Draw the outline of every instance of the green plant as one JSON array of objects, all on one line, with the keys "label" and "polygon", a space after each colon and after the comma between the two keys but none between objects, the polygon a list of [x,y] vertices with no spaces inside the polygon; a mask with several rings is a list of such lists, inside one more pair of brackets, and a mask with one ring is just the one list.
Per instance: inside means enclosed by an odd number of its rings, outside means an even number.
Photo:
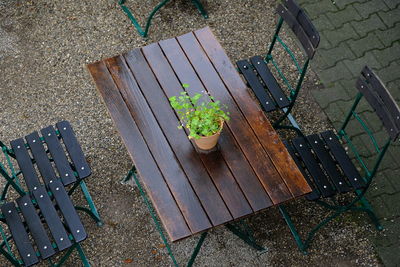
[{"label": "green plant", "polygon": [[[177,128],[182,128],[184,124],[190,131],[189,138],[193,138],[198,139],[203,136],[210,136],[216,133],[220,130],[222,122],[229,120],[229,112],[225,112],[221,107],[220,101],[215,101],[214,97],[210,96],[204,92],[204,94],[196,93],[192,98],[186,92],[182,92],[179,96],[174,96],[169,98],[170,104],[176,111],[182,124]],[[183,88],[187,88],[189,85],[183,83]],[[226,109],[225,104],[222,108]],[[204,100],[200,103],[198,102]]]}]

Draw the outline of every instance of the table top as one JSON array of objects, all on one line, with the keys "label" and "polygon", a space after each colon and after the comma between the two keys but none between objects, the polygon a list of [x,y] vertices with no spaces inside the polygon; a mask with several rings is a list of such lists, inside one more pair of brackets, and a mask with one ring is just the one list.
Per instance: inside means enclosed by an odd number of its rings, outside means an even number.
[{"label": "table top", "polygon": [[[253,98],[223,49],[209,28],[207,27],[175,38],[165,40],[110,58],[88,65],[89,70],[136,167],[142,182],[171,240],[175,241],[220,225],[305,194],[312,191],[263,112]],[[184,82],[191,86],[186,89],[191,96],[197,92],[206,91],[227,106],[231,119],[225,125],[218,142],[218,149],[206,154],[197,152],[194,145],[187,137],[185,130],[177,128],[179,119],[169,104],[168,98],[180,94]]]}]

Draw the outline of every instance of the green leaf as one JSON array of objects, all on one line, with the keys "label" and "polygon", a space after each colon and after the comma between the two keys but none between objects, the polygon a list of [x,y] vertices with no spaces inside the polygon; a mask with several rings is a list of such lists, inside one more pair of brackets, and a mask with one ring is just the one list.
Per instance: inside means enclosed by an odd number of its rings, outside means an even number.
[{"label": "green leaf", "polygon": [[184,88],[189,88],[190,85],[186,83],[183,83],[182,86]]}]

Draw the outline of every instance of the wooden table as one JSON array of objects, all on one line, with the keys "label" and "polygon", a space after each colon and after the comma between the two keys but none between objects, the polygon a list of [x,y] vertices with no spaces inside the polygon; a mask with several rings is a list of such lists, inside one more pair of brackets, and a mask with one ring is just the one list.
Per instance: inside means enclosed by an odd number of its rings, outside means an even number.
[{"label": "wooden table", "polygon": [[[142,182],[171,240],[175,241],[226,223],[311,192],[310,188],[265,115],[251,95],[223,49],[209,28],[202,29],[174,38],[151,44],[140,49],[135,49],[124,54],[88,65],[89,70],[137,168]],[[207,154],[198,153],[184,131],[177,128],[178,119],[167,98],[180,94],[183,82],[189,84],[188,91],[190,95],[205,90],[227,106],[231,119],[224,128],[220,137],[217,150]]]}]

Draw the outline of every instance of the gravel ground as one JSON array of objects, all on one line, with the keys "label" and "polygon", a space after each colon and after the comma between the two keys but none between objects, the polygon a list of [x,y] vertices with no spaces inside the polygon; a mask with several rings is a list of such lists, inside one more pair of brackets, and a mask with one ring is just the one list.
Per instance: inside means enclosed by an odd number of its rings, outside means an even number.
[{"label": "gravel ground", "polygon": [[[232,61],[264,53],[275,24],[274,8],[278,2],[271,0],[203,1],[210,15],[209,20],[204,20],[188,0],[171,1],[155,18],[148,40],[139,37],[115,1],[108,0],[88,1],[58,1],[42,0],[30,1],[0,0],[0,98],[3,107],[0,111],[1,139],[6,142],[63,119],[69,120],[74,128],[93,169],[93,175],[86,180],[105,223],[102,228],[97,227],[88,217],[82,216],[90,237],[82,244],[93,266],[170,266],[171,262],[136,188],[121,184],[120,180],[130,168],[131,161],[86,69],[85,64],[163,39],[169,38],[209,25],[226,49]],[[348,214],[333,222],[318,234],[308,256],[300,254],[290,233],[276,208],[271,208],[248,219],[249,224],[255,229],[255,235],[261,244],[269,249],[267,253],[259,254],[221,227],[211,231],[196,261],[197,266],[305,266],[332,266],[379,265],[372,246],[366,237],[373,229],[363,217]],[[330,124],[308,92],[319,87],[317,77],[310,71],[295,112],[298,119],[308,133],[330,128]],[[324,216],[325,212],[301,199],[288,204],[288,208],[292,213],[303,234],[314,223]],[[173,244],[179,263],[189,256],[197,238],[192,238]],[[158,0],[128,1],[127,5],[137,14],[147,14]],[[81,263],[74,256],[67,262],[66,267]],[[1,257],[0,266],[8,266]],[[141,15],[138,20],[144,21],[145,16]],[[82,201],[77,194],[77,202]]]}]

